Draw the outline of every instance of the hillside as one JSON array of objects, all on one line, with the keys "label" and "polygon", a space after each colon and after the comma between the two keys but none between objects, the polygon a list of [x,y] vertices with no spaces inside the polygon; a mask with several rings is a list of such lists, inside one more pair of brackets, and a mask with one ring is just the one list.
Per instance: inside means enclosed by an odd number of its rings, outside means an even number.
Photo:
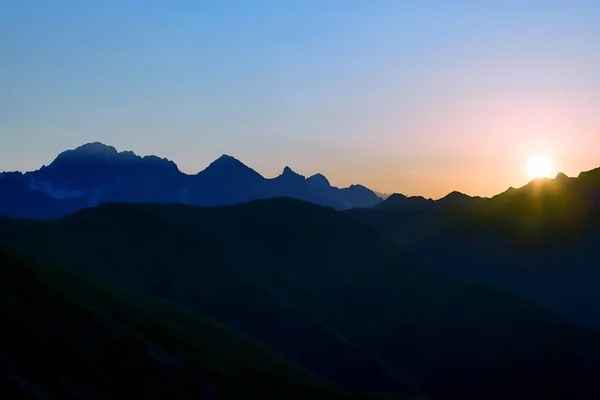
[{"label": "hillside", "polygon": [[98,285],[70,271],[48,264],[42,264],[0,249],[0,307],[3,316],[2,343],[0,350],[0,397],[5,398],[114,398],[118,397],[153,398],[222,398],[267,399],[278,398],[303,399],[309,397],[347,399],[376,399],[372,396],[342,392],[325,381],[315,377],[280,354],[220,324],[174,304],[143,296],[130,294]]},{"label": "hillside", "polygon": [[600,299],[595,282],[600,279],[600,271],[597,267],[597,261],[600,256],[600,212],[600,170],[591,170],[572,179],[560,173],[556,179],[538,179],[518,189],[512,188],[469,209],[459,208],[408,210],[379,207],[375,209],[350,210],[347,214],[379,231],[414,257],[440,273],[475,282],[484,282],[537,301],[551,307],[574,322],[600,328]]},{"label": "hillside", "polygon": [[600,392],[595,377],[600,371],[600,336],[595,332],[566,325],[562,318],[541,306],[480,284],[463,283],[428,272],[411,256],[389,243],[380,233],[337,211],[286,198],[252,202],[238,206],[211,208],[180,206],[113,204],[92,208],[54,222],[0,220],[0,242],[15,248],[24,249],[116,286],[176,302],[267,342],[313,372],[351,390],[428,396],[433,399],[529,399],[532,393],[544,398],[595,398]]}]

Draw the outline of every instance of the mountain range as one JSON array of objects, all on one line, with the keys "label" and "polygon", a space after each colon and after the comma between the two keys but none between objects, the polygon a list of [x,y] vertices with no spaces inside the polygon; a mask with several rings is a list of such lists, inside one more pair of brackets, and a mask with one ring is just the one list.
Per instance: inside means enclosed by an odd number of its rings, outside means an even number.
[{"label": "mountain range", "polygon": [[[600,347],[600,268],[600,169],[583,172],[576,178],[558,174],[555,179],[537,179],[520,188],[511,188],[491,198],[472,197],[455,191],[439,200],[393,194],[383,200],[364,187],[333,188],[321,174],[306,179],[287,168],[278,178],[266,179],[230,156],[223,156],[197,175],[185,175],[170,161],[151,156],[141,157],[97,143],[60,154],[52,164],[30,173],[4,173],[0,179],[0,207],[9,217],[0,217],[0,307],[4,323],[0,335],[0,398],[111,399],[121,396],[138,397],[225,399],[404,399],[435,400],[600,398]],[[349,208],[347,200],[365,192],[373,201]]]},{"label": "mountain range", "polygon": [[[424,211],[463,208],[474,209],[486,204],[497,204],[513,192],[520,193],[529,190],[527,186],[518,190],[513,188],[492,198],[474,197],[455,191],[438,200],[416,196],[408,197],[402,194],[380,194],[360,185],[353,185],[347,188],[333,187],[322,173],[306,178],[286,166],[282,174],[274,178],[267,179],[232,156],[223,155],[198,174],[190,175],[181,172],[173,161],[155,156],[141,157],[130,151],[118,152],[114,147],[95,142],[59,154],[51,164],[29,172],[0,172],[0,214],[20,218],[55,219],[88,207],[117,202],[171,204],[175,203],[210,207],[239,204],[255,200],[279,197],[289,197],[340,210],[358,209],[375,207],[380,210]],[[578,178],[570,178],[560,173],[554,181],[569,189],[572,182],[585,182],[587,187],[575,183],[573,196],[597,197],[596,187],[592,184],[596,171],[583,172]]]},{"label": "mountain range", "polygon": [[341,210],[360,207],[370,207],[382,201],[375,193],[360,184],[341,189],[331,186],[327,178],[320,174],[307,178],[286,167],[281,175],[272,179],[267,179],[235,158],[227,155],[222,156],[196,175],[183,174],[174,162],[154,156],[141,157],[129,151],[118,152],[114,147],[95,142],[59,154],[51,164],[34,171],[25,173],[15,172],[0,174],[0,215],[28,218],[52,219],[69,214],[83,208],[112,202],[153,203],[177,203],[202,206],[217,206],[237,204],[259,199],[286,196]]}]

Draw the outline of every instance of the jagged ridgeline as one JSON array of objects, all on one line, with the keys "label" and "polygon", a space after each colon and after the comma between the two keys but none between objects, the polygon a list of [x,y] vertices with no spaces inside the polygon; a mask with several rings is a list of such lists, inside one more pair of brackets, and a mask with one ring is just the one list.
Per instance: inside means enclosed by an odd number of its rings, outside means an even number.
[{"label": "jagged ridgeline", "polygon": [[178,203],[202,206],[218,206],[236,204],[258,199],[286,196],[341,210],[358,207],[370,207],[382,200],[375,193],[360,184],[344,188],[333,187],[323,175],[319,174],[306,178],[286,167],[281,175],[272,179],[265,178],[233,157],[224,155],[209,165],[206,169],[195,175],[183,174],[174,162],[154,156],[141,157],[129,151],[119,152],[113,147],[97,143],[91,143],[72,150],[64,151],[49,165],[32,172],[22,173],[0,173],[0,214],[14,217],[50,219],[60,217],[87,207],[113,202],[154,203]]}]

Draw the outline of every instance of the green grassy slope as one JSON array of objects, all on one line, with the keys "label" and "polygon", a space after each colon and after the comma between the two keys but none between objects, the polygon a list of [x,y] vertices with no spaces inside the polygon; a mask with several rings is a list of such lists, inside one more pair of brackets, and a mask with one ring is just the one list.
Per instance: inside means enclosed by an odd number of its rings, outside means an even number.
[{"label": "green grassy slope", "polygon": [[5,398],[123,398],[215,398],[219,394],[231,399],[324,398],[357,399],[372,396],[344,393],[290,361],[286,357],[235,332],[225,326],[171,303],[109,289],[56,266],[39,264],[0,249],[0,308],[3,321],[0,337],[0,397]]},{"label": "green grassy slope", "polygon": [[596,332],[566,326],[558,316],[538,305],[485,286],[462,283],[430,274],[411,258],[386,241],[379,232],[356,222],[351,216],[291,199],[274,199],[237,206],[209,209],[181,206],[131,205],[109,205],[87,210],[58,221],[45,223],[10,220],[0,222],[0,242],[29,251],[120,287],[176,301],[266,342],[314,372],[350,389],[406,394],[423,394],[435,399],[479,399],[530,398],[532,393],[545,398],[563,398],[567,395],[585,399],[600,394],[595,378],[600,369],[600,338]]}]

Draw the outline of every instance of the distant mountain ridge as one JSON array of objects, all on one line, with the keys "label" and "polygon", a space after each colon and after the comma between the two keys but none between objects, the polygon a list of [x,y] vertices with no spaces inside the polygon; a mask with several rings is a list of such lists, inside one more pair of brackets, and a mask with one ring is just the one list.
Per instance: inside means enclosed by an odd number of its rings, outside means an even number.
[{"label": "distant mountain ridge", "polygon": [[561,203],[563,207],[569,207],[576,211],[583,208],[587,209],[595,206],[600,205],[600,168],[582,172],[576,177],[569,177],[562,172],[558,173],[554,179],[548,178],[540,178],[534,179],[525,185],[519,188],[510,187],[505,191],[489,198],[469,195],[456,191],[450,193],[444,197],[437,200],[420,196],[407,196],[397,193],[385,196],[383,201],[373,207],[380,210],[411,211],[426,211],[452,209],[472,210],[477,208],[483,211],[488,208],[500,208],[504,206],[517,208],[525,206],[529,209],[533,207],[533,203],[540,203],[548,201],[552,203]]},{"label": "distant mountain ridge", "polygon": [[412,211],[424,211],[451,208],[470,208],[480,205],[485,202],[486,198],[470,196],[457,191],[454,191],[439,200],[428,199],[421,196],[412,196],[408,197],[404,195],[396,193],[388,196],[384,201],[376,205],[375,208],[385,210]]},{"label": "distant mountain ridge", "polygon": [[119,152],[113,147],[95,141],[63,152],[49,165],[32,172],[0,172],[0,215],[27,218],[52,219],[92,206],[114,202],[149,203],[178,203],[201,206],[223,206],[276,197],[291,197],[340,210],[373,206],[382,200],[372,190],[360,185],[353,185],[348,188],[338,188],[331,185],[325,176],[319,174],[306,178],[286,166],[280,176],[268,179],[230,155],[223,155],[198,174],[190,175],[181,172],[174,161],[154,156],[139,156],[130,151]]},{"label": "distant mountain ridge", "polygon": [[142,157],[130,151],[118,151],[113,147],[95,141],[60,153],[51,164],[30,172],[0,172],[0,215],[22,218],[52,219],[67,215],[85,208],[107,203],[147,203],[170,204],[175,203],[209,207],[231,205],[257,200],[279,197],[290,197],[341,211],[358,208],[373,208],[394,211],[430,211],[451,209],[472,210],[502,207],[531,207],[541,195],[555,203],[572,204],[576,209],[585,209],[600,204],[600,169],[583,172],[573,178],[559,172],[555,179],[536,179],[519,189],[511,188],[491,198],[471,196],[455,191],[438,200],[416,196],[406,196],[402,194],[381,194],[361,185],[352,185],[346,188],[335,188],[323,174],[316,174],[307,178],[286,166],[281,174],[274,178],[266,178],[231,155],[224,154],[199,173],[192,175],[181,172],[175,162],[152,155]]}]

